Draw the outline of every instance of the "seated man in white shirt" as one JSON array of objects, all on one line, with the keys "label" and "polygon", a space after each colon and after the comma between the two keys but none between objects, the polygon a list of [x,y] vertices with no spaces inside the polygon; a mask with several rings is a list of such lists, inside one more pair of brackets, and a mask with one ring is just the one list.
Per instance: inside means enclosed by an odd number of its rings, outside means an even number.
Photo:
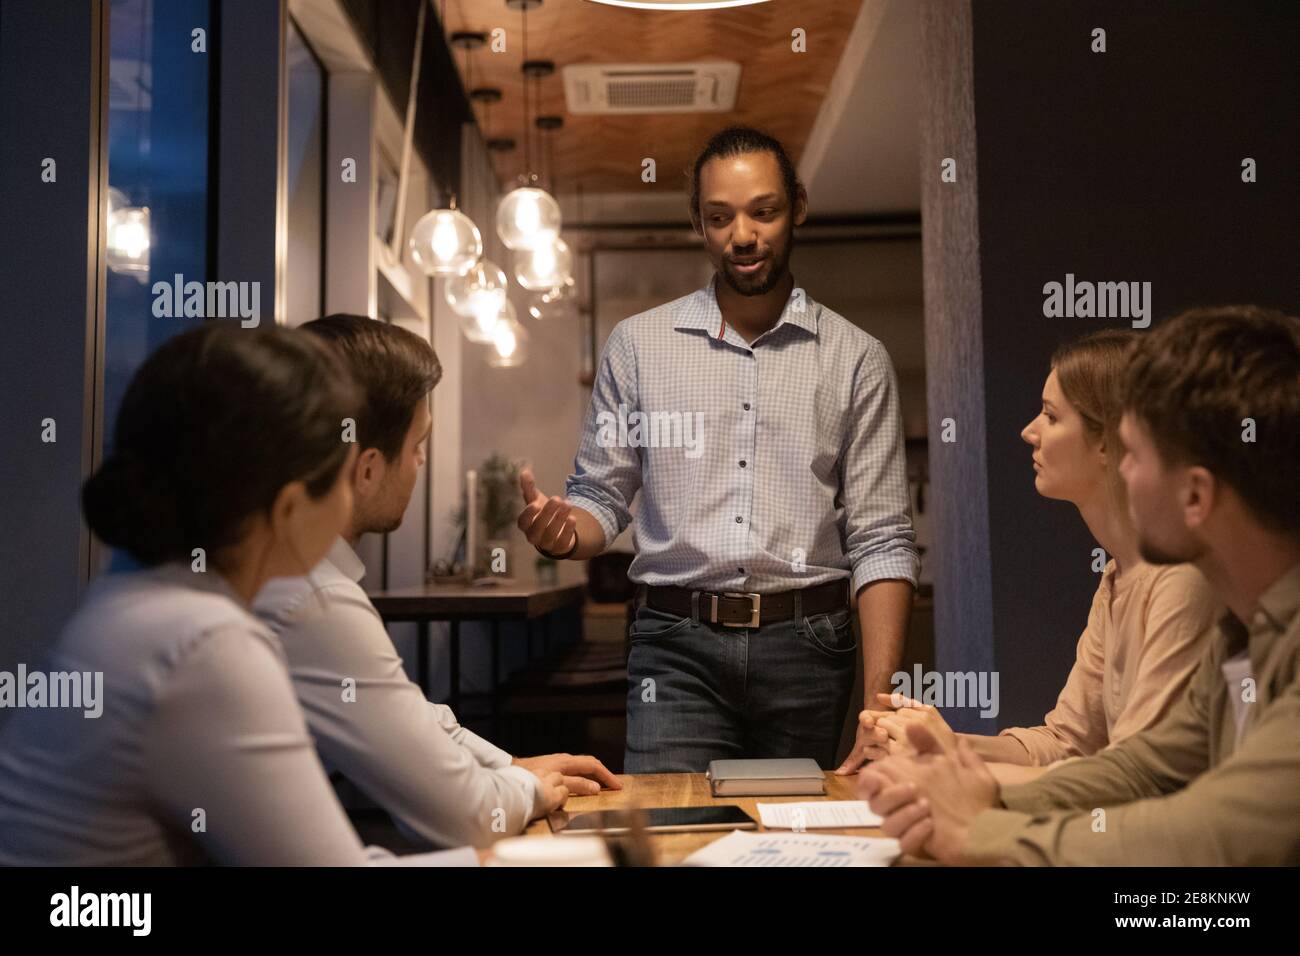
[{"label": "seated man in white shirt", "polygon": [[449,707],[428,702],[421,688],[409,680],[384,624],[359,583],[366,570],[353,549],[362,534],[390,532],[400,525],[422,465],[432,422],[427,399],[442,375],[437,356],[427,342],[402,328],[360,316],[334,315],[303,325],[302,330],[327,342],[350,369],[365,395],[355,420],[358,452],[352,478],[354,506],[351,523],[307,577],[272,579],[257,596],[253,610],[276,632],[285,649],[294,686],[321,758],[329,770],[342,773],[385,809],[405,833],[434,846],[488,845],[503,836],[520,833],[530,821],[563,805],[569,793],[589,794],[621,785],[595,757],[556,754],[519,760],[460,725]]}]

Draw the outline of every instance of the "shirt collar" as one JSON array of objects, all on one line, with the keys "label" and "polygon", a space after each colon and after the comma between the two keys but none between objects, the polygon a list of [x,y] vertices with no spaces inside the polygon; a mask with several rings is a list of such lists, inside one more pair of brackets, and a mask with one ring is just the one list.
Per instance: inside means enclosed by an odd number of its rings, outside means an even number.
[{"label": "shirt collar", "polygon": [[359,582],[366,572],[366,568],[353,549],[344,538],[340,536],[336,540],[328,552],[324,560],[329,562],[342,574],[354,582]]},{"label": "shirt collar", "polygon": [[[189,561],[178,561],[165,562],[144,570],[158,578],[162,578],[189,588],[220,594],[229,598],[246,611],[250,605],[242,596],[238,594],[224,575],[214,569],[204,572],[196,572]],[[128,574],[133,572],[125,571],[106,576],[112,578],[119,574]]]},{"label": "shirt collar", "polygon": [[1227,635],[1229,655],[1249,645],[1253,663],[1258,667],[1267,656],[1275,638],[1289,630],[1300,607],[1300,563],[1287,571],[1260,596],[1248,621],[1242,622],[1230,611],[1224,613],[1219,623],[1221,630]]},{"label": "shirt collar", "polygon": [[1285,632],[1291,625],[1300,607],[1300,563],[1290,569],[1271,585],[1258,599],[1255,615],[1257,619],[1261,613],[1267,616],[1273,626],[1279,631]]},{"label": "shirt collar", "polygon": [[[674,329],[703,329],[716,338],[722,326],[722,315],[716,297],[716,284],[719,276],[715,271],[707,285],[690,296],[686,306],[674,324]],[[820,307],[796,281],[777,323],[765,336],[786,323],[793,325],[817,335]]]}]

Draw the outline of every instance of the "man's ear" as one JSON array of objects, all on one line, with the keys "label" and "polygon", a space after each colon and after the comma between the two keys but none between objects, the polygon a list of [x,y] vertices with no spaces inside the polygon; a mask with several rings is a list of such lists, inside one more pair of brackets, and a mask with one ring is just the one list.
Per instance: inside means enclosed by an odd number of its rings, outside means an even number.
[{"label": "man's ear", "polygon": [[797,190],[795,204],[795,208],[794,225],[798,226],[804,224],[807,217],[807,195],[806,190],[801,184]]},{"label": "man's ear", "polygon": [[1201,466],[1193,466],[1186,470],[1182,491],[1180,495],[1184,521],[1188,529],[1196,529],[1204,526],[1218,502],[1219,494],[1217,479],[1209,470]]},{"label": "man's ear", "polygon": [[379,449],[371,447],[360,452],[356,461],[354,475],[354,486],[358,495],[367,496],[380,486],[386,473],[387,463],[382,453]]}]

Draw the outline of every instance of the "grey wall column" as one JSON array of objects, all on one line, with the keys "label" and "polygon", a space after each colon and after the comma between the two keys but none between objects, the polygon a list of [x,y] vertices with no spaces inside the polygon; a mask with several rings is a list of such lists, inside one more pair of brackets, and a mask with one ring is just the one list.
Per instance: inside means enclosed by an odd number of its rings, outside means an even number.
[{"label": "grey wall column", "polygon": [[[994,668],[987,459],[984,405],[983,316],[981,307],[975,121],[972,81],[972,20],[970,0],[949,0],[922,5],[923,36],[921,141],[924,298],[926,318],[927,397],[932,520],[936,531],[933,549],[926,557],[935,571],[936,666],[943,670],[988,672]],[[979,722],[968,710],[947,714],[957,729],[978,730]],[[958,173],[955,183],[940,181],[941,163],[953,159]],[[955,442],[940,441],[948,427]]]}]

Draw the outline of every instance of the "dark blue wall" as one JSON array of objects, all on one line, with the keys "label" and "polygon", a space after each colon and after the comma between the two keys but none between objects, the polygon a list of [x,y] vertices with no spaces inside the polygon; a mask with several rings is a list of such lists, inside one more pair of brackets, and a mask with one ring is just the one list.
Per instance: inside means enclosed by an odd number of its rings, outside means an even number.
[{"label": "dark blue wall", "polygon": [[[1058,343],[1104,327],[1129,327],[1124,319],[1044,318],[1042,286],[1073,272],[1078,279],[1151,282],[1155,321],[1196,305],[1248,302],[1296,311],[1300,304],[1300,175],[1300,125],[1294,117],[1300,90],[1300,4],[1193,0],[1133,3],[1084,0],[1046,6],[1036,0],[976,0],[937,4],[927,19],[927,75],[934,85],[923,121],[930,442],[935,505],[937,653],[940,670],[996,666],[1001,676],[1001,726],[1038,722],[1053,703],[1068,671],[1098,577],[1090,569],[1092,541],[1073,506],[1037,496],[1020,430],[1035,414],[1050,355]],[[938,159],[964,155],[957,184],[938,183]],[[955,445],[937,443],[938,420],[952,414],[963,428]],[[964,93],[954,53],[964,43],[974,53]],[[1090,52],[1091,30],[1107,30],[1107,53]],[[1258,182],[1242,183],[1242,158],[1257,160]]]},{"label": "dark blue wall", "polygon": [[[5,335],[0,354],[0,608],[0,669],[12,670],[19,661],[36,667],[60,625],[74,608],[88,559],[88,539],[80,520],[79,491],[84,466],[90,459],[93,439],[86,383],[92,371],[95,345],[94,260],[100,154],[96,128],[100,77],[97,30],[99,3],[48,3],[37,0],[7,0],[0,7],[0,216],[0,325]],[[41,182],[41,163],[46,156],[57,160],[57,182]],[[41,420],[55,419],[57,442],[43,444]]]}]

